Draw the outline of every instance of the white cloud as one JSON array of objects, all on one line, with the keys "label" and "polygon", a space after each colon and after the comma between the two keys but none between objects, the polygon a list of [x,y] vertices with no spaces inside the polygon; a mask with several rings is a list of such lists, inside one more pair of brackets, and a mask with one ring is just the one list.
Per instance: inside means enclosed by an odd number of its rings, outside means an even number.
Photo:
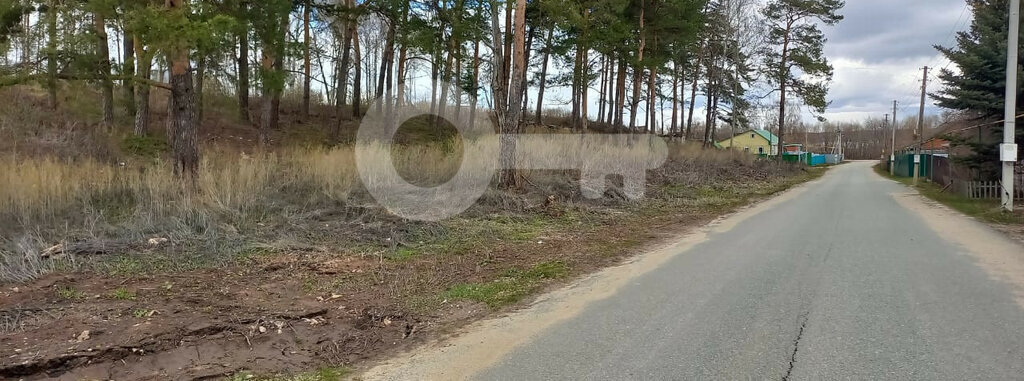
[{"label": "white cloud", "polygon": [[[825,50],[836,71],[829,95],[832,104],[825,116],[832,121],[855,121],[870,117],[878,118],[892,112],[892,101],[897,100],[901,104],[896,113],[901,118],[917,113],[920,97],[922,68],[927,65],[933,68],[929,80],[929,93],[937,90],[940,85],[936,80],[937,69],[947,66],[949,62],[934,49],[934,45],[952,45],[954,31],[964,30],[970,25],[971,13],[966,9],[964,0],[908,0],[899,2],[888,0],[849,0],[843,14],[847,17],[838,27],[826,29],[826,34],[830,41]],[[929,98],[926,103],[926,113],[935,114],[941,112]],[[922,6],[929,10],[921,13]]]},{"label": "white cloud", "polygon": [[[899,118],[908,117],[909,108],[916,114],[920,100],[920,89],[923,73],[921,69],[926,65],[946,65],[949,62],[937,55],[930,57],[925,56],[902,59],[895,59],[873,64],[869,64],[862,60],[846,58],[833,59],[835,71],[834,81],[830,90],[830,98],[833,102],[825,116],[831,121],[857,121],[869,116],[879,118],[886,114],[892,114],[892,101],[897,100],[900,105],[897,111]],[[936,82],[935,76],[937,68],[933,68],[929,75],[929,92],[937,90],[940,84]],[[926,112],[932,114],[941,112],[929,97],[926,101]]]}]

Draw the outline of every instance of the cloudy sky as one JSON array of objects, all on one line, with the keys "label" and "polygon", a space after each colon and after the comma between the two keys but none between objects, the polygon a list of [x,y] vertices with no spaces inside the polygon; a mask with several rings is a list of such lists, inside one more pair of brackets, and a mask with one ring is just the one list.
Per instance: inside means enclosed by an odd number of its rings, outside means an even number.
[{"label": "cloudy sky", "polygon": [[[920,86],[923,66],[942,68],[949,64],[932,46],[937,44],[951,47],[954,37],[953,32],[969,28],[971,15],[964,0],[848,0],[843,12],[845,19],[838,26],[824,29],[829,39],[825,52],[835,68],[835,74],[829,97],[833,102],[825,116],[832,121],[861,120],[867,117],[880,117],[891,112],[893,99],[901,104],[897,111],[901,118],[917,113],[920,96]],[[929,91],[937,90],[936,71],[932,72]],[[941,112],[928,101],[927,113]]]}]

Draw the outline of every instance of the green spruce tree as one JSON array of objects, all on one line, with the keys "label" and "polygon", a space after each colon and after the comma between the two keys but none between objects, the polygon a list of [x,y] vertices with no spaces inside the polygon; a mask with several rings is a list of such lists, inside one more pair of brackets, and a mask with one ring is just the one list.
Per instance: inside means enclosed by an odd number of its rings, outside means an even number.
[{"label": "green spruce tree", "polygon": [[[935,47],[959,68],[959,72],[943,68],[938,75],[944,88],[931,95],[940,107],[965,112],[979,122],[1000,120],[1004,111],[1006,52],[1008,37],[1008,16],[1009,2],[1005,0],[967,0],[974,12],[974,19],[969,30],[958,33],[955,47]],[[999,139],[991,139],[981,133],[975,136],[949,136],[954,144],[971,148],[972,153],[958,160],[973,169],[983,178],[994,178],[999,170],[998,149]],[[1001,136],[1003,124],[995,123],[988,127],[991,136]],[[1024,126],[1018,122],[1018,141],[1024,134]],[[1021,108],[1018,102],[1017,109]]]}]

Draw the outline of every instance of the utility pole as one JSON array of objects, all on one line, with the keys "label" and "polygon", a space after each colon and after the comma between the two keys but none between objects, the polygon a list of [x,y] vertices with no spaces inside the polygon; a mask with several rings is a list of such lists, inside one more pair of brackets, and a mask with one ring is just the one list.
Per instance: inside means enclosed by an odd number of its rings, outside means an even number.
[{"label": "utility pole", "polygon": [[890,155],[890,175],[895,175],[894,169],[895,165],[895,146],[897,123],[897,119],[896,115],[897,107],[897,102],[896,100],[893,101],[892,128],[892,137]]},{"label": "utility pole", "polygon": [[883,147],[881,148],[882,152],[882,156],[884,159],[886,151],[884,147],[884,144],[881,139],[885,139],[884,138],[886,131],[884,130],[890,126],[889,115],[890,114],[885,114],[885,121],[882,128],[881,134],[882,138],[880,139],[879,144]]},{"label": "utility pole", "polygon": [[1018,66],[1020,15],[1020,0],[1011,0],[1009,17],[1008,54],[1007,60],[1004,126],[1004,142],[1001,146],[1002,176],[1003,191],[1002,198],[1002,206],[1005,211],[1012,212],[1014,208],[1014,169],[1017,159],[1018,149],[1015,142],[1017,90],[1018,78]]},{"label": "utility pole", "polygon": [[840,162],[846,161],[845,160],[845,153],[843,143],[843,132],[841,128],[839,131],[838,129],[838,147],[840,158],[839,156]]},{"label": "utility pole", "polygon": [[926,65],[923,69],[923,75],[921,91],[921,97],[919,113],[918,124],[915,135],[916,135],[918,142],[915,156],[914,154],[913,173],[913,185],[918,185],[920,167],[921,165],[923,146],[923,121],[925,108],[928,73],[928,68]]}]

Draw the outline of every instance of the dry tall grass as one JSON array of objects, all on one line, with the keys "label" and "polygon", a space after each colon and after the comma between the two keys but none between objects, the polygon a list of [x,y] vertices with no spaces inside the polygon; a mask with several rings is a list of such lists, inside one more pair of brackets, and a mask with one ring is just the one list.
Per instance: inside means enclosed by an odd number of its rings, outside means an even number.
[{"label": "dry tall grass", "polygon": [[166,165],[159,163],[135,167],[109,165],[89,159],[70,161],[49,158],[37,159],[0,158],[0,184],[0,256],[4,257],[0,267],[0,279],[24,279],[36,271],[14,270],[19,267],[33,268],[40,264],[36,256],[46,248],[58,243],[79,242],[97,242],[115,247],[131,246],[155,237],[169,238],[175,241],[216,241],[223,238],[225,233],[238,233],[259,224],[267,213],[322,203],[344,203],[358,183],[350,149],[294,151],[251,157],[223,152],[210,153],[203,160],[196,192],[187,191]]},{"label": "dry tall grass", "polygon": [[[103,251],[103,247],[127,251],[150,250],[145,244],[151,237],[167,238],[177,251],[187,251],[210,257],[237,252],[239,247],[252,240],[274,240],[291,233],[294,241],[302,241],[307,233],[294,221],[320,220],[338,213],[331,210],[373,209],[372,200],[366,195],[356,169],[354,147],[347,146],[331,149],[295,149],[254,156],[224,151],[210,151],[204,156],[196,191],[186,191],[164,162],[134,166],[111,165],[88,159],[66,160],[47,158],[0,157],[0,239],[0,281],[23,281],[52,270],[55,262],[40,260],[40,254],[53,245],[92,242],[81,251]],[[372,166],[393,165],[403,179],[419,186],[430,187],[444,182],[456,175],[463,161],[462,146],[458,144],[400,146],[394,149],[389,159],[378,149]],[[694,163],[749,164],[752,159],[731,153],[705,151],[690,146],[670,145],[670,166],[686,166]],[[533,171],[531,184],[546,192],[580,193],[571,172]],[[565,154],[563,147],[542,144],[532,156],[553,157]],[[612,149],[599,153],[611,157],[630,157],[630,152]],[[363,224],[362,216],[333,217],[352,224]],[[380,211],[373,211],[381,218],[389,218]],[[466,152],[465,157],[481,154]],[[497,209],[511,205],[506,202]]]}]

